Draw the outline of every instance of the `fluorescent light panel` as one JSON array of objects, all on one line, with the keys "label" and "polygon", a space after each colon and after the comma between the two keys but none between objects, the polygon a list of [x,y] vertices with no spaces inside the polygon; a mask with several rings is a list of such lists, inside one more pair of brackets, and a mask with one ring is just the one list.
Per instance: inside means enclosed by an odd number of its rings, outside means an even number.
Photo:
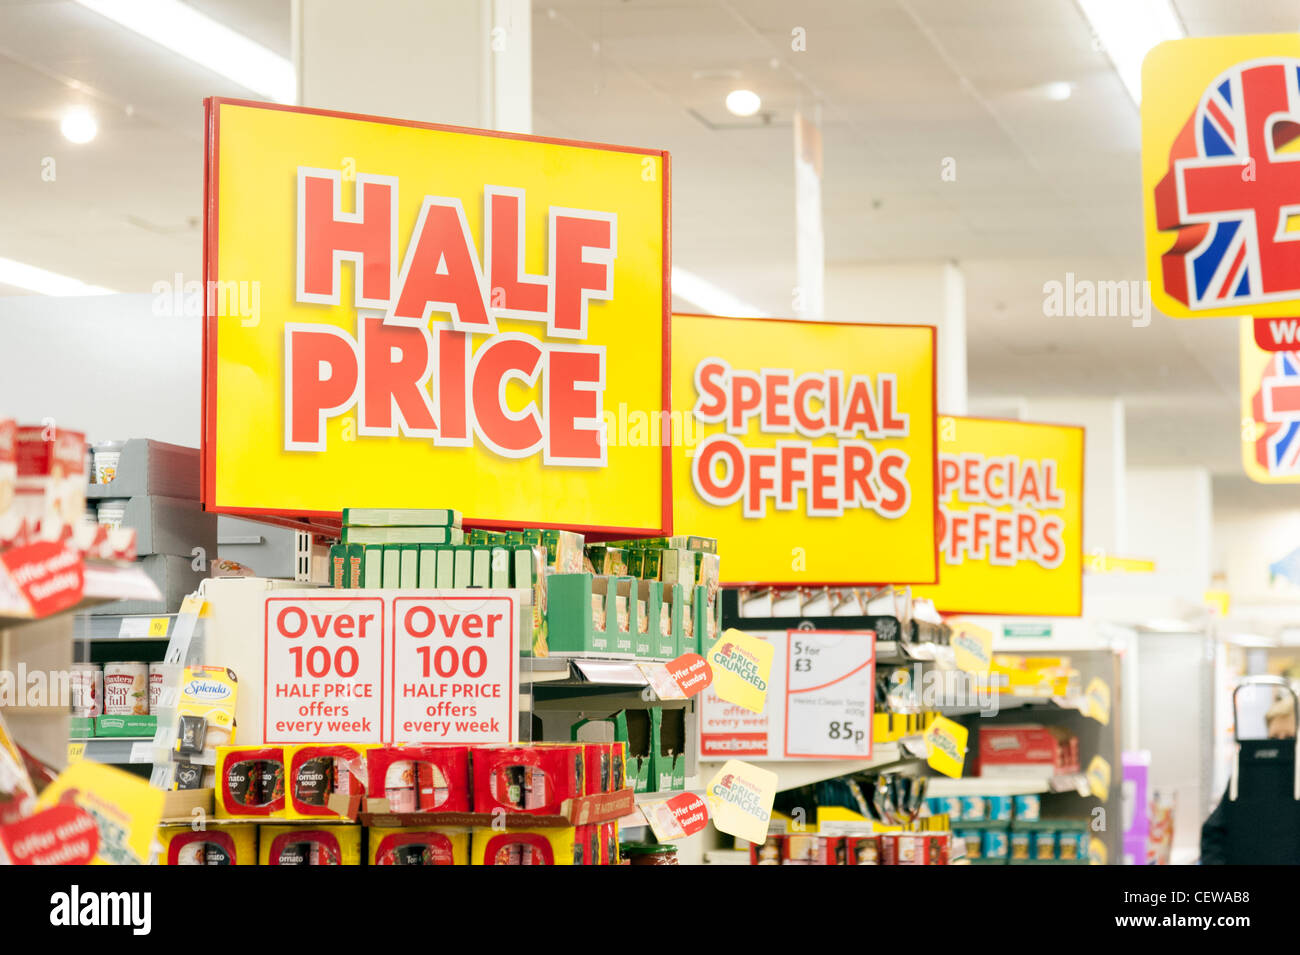
[{"label": "fluorescent light panel", "polygon": [[50,296],[84,296],[116,294],[115,290],[87,284],[77,279],[49,271],[7,258],[0,258],[0,284],[14,286]]},{"label": "fluorescent light panel", "polygon": [[674,265],[671,276],[673,294],[683,299],[706,313],[721,316],[767,318],[767,314],[698,276]]},{"label": "fluorescent light panel", "polygon": [[81,5],[262,96],[281,103],[295,103],[297,92],[296,76],[291,61],[201,13],[179,0],[77,0]]},{"label": "fluorescent light panel", "polygon": [[1141,104],[1141,71],[1143,59],[1149,50],[1164,41],[1182,38],[1185,32],[1170,0],[1078,0],[1080,8],[1100,40],[1134,103]]}]

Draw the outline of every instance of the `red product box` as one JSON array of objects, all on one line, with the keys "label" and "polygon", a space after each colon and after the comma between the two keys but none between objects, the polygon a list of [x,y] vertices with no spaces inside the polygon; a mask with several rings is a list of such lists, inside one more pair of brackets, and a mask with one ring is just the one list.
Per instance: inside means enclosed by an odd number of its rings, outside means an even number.
[{"label": "red product box", "polygon": [[474,808],[477,813],[499,811],[536,815],[560,814],[563,801],[584,795],[584,748],[579,743],[547,746],[482,747],[475,749],[473,757]]},{"label": "red product box", "polygon": [[610,743],[582,743],[584,755],[584,794],[594,794],[614,791],[613,781],[614,769]]},{"label": "red product box", "polygon": [[787,834],[782,841],[781,865],[831,865],[829,839],[816,835],[793,835]]},{"label": "red product box", "polygon": [[363,747],[345,744],[310,744],[292,747],[289,756],[288,777],[289,809],[293,815],[339,819],[342,814],[330,806],[331,796],[365,795],[367,776],[366,751]]},{"label": "red product box", "polygon": [[994,727],[981,727],[979,733],[979,776],[1001,776],[1048,771],[1059,773],[1078,772],[1079,762],[1077,738],[1062,728],[1026,724]]},{"label": "red product box", "polygon": [[778,834],[769,834],[765,842],[761,844],[751,843],[749,847],[750,865],[780,865],[783,854],[783,844],[785,837]]},{"label": "red product box", "polygon": [[281,746],[254,747],[254,746],[219,747],[217,771],[217,817],[267,817],[279,815],[285,809],[284,752]]},{"label": "red product box", "polygon": [[469,747],[426,744],[370,747],[366,752],[367,780],[366,791],[371,798],[386,798],[391,812],[467,812],[470,808]]},{"label": "red product box", "polygon": [[620,856],[618,822],[613,821],[599,824],[600,865],[617,865],[621,863]]},{"label": "red product box", "polygon": [[39,524],[43,534],[57,540],[59,526],[77,524],[85,515],[87,478],[85,435],[79,432],[36,426],[19,426],[14,429],[14,457],[16,464],[15,511],[32,527]]},{"label": "red product box", "polygon": [[[374,864],[381,865],[410,864],[413,859],[419,859],[423,865],[456,865],[456,851],[451,836],[446,833],[431,829],[408,829],[389,833],[379,837],[379,843],[373,848]],[[372,830],[372,839],[376,835]]]},{"label": "red product box", "polygon": [[883,833],[879,835],[882,865],[947,865],[949,860],[949,848],[950,832],[920,832],[918,833]]},{"label": "red product box", "polygon": [[277,866],[292,865],[343,865],[342,850],[335,832],[324,830],[297,829],[290,832],[283,832],[273,836],[265,864]]},{"label": "red product box", "polygon": [[846,865],[881,865],[880,850],[880,836],[876,835],[866,836],[847,836],[842,839]]}]

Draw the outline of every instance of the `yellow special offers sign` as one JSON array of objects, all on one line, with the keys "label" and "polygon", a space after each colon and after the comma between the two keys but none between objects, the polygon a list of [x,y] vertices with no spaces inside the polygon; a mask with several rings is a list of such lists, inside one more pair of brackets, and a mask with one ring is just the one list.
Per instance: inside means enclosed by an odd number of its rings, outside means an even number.
[{"label": "yellow special offers sign", "polygon": [[1300,177],[1300,127],[1295,118],[1297,77],[1300,66],[1300,33],[1272,35],[1196,37],[1163,43],[1148,52],[1142,68],[1142,156],[1147,268],[1152,304],[1173,318],[1249,315],[1268,317],[1300,315],[1300,223],[1295,215]]},{"label": "yellow special offers sign", "polygon": [[945,612],[1077,617],[1082,611],[1082,521],[1084,430],[1079,427],[1004,420],[948,417],[939,418],[940,585],[914,588],[913,595],[932,598],[939,609]]},{"label": "yellow special offers sign", "polygon": [[1268,351],[1260,349],[1251,319],[1241,319],[1239,332],[1242,460],[1245,472],[1251,480],[1260,483],[1300,483],[1300,350]]},{"label": "yellow special offers sign", "polygon": [[668,409],[667,154],[252,103],[208,101],[204,442],[204,499],[209,510],[333,518],[346,506],[451,506],[479,524],[545,524],[637,532],[666,531],[671,498],[668,450],[658,442],[625,440],[616,432],[620,407],[651,415]]},{"label": "yellow special offers sign", "polygon": [[725,553],[721,574],[728,583],[819,584],[935,582],[936,576],[934,329],[930,326],[849,324],[676,315],[673,320],[672,392],[674,412],[683,418],[673,457],[675,530],[718,538]]}]

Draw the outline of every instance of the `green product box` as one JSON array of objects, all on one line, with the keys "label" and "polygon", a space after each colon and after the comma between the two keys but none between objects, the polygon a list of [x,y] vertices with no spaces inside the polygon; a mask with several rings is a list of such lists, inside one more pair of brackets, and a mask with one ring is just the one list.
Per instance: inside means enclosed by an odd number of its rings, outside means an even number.
[{"label": "green product box", "polygon": [[423,589],[435,589],[437,585],[437,562],[439,549],[438,545],[419,545],[418,572],[418,588]]},{"label": "green product box", "polygon": [[362,585],[364,554],[365,546],[358,543],[347,544],[347,560],[344,586],[350,589],[359,589]]},{"label": "green product box", "polygon": [[610,585],[613,590],[614,616],[610,622],[612,634],[612,655],[623,658],[636,656],[633,634],[639,625],[636,618],[638,599],[638,582],[632,578],[623,576],[609,576]]},{"label": "green product box", "polygon": [[489,536],[490,532],[484,529],[475,528],[469,531],[466,542],[471,546],[482,546],[489,544]]},{"label": "green product box", "polygon": [[81,739],[93,737],[95,734],[94,717],[69,717],[69,739]]},{"label": "green product box", "polygon": [[540,529],[525,529],[520,531],[521,537],[522,545],[528,547],[534,547],[539,546],[543,543],[542,538],[542,533]]},{"label": "green product box", "polygon": [[382,545],[383,561],[382,584],[383,588],[396,588],[401,586],[400,566],[401,562],[401,548],[396,545]]},{"label": "green product box", "polygon": [[686,606],[681,586],[677,584],[664,584],[659,614],[658,627],[651,621],[652,657],[671,661],[680,655],[682,646],[683,612]]},{"label": "green product box", "polygon": [[399,545],[400,559],[399,577],[400,587],[406,589],[414,589],[419,587],[419,568],[420,544]]},{"label": "green product box", "polygon": [[487,546],[469,548],[472,554],[471,573],[471,578],[469,586],[481,588],[491,587],[492,548]]},{"label": "green product box", "polygon": [[685,549],[702,553],[717,555],[717,539],[695,536],[675,536],[667,539],[666,547]]},{"label": "green product box", "polygon": [[496,589],[509,589],[511,585],[511,551],[505,547],[495,546],[490,549],[490,587]]},{"label": "green product box", "polygon": [[619,711],[614,717],[615,729],[615,742],[621,742],[625,745],[627,778],[637,792],[655,792],[654,779],[651,773],[654,753],[658,748],[661,712],[657,706],[644,709]]},{"label": "green product box", "polygon": [[472,587],[472,563],[473,549],[467,546],[456,546],[452,548],[454,556],[453,588],[460,589]]},{"label": "green product box", "polygon": [[506,532],[502,535],[503,539],[498,546],[511,547],[523,546],[523,532],[519,530],[512,530]]},{"label": "green product box", "polygon": [[665,549],[660,551],[660,579],[667,583],[676,583],[681,585],[688,600],[693,597],[696,580],[696,553],[682,549]]},{"label": "green product box", "polygon": [[384,556],[382,546],[369,546],[364,548],[362,579],[362,586],[369,589],[376,589],[382,587],[383,562]]},{"label": "green product box", "polygon": [[342,588],[347,586],[347,557],[349,544],[335,544],[330,547],[329,556],[329,585],[333,588]]},{"label": "green product box", "polygon": [[121,716],[100,716],[95,718],[95,735],[99,737],[154,737],[157,727],[157,718],[153,715],[123,715]]},{"label": "green product box", "polygon": [[362,526],[370,527],[413,526],[442,526],[459,527],[461,523],[461,513],[451,509],[396,508],[344,508],[342,512],[342,524],[347,527]]},{"label": "green product box", "polygon": [[615,576],[629,576],[627,550],[620,547],[607,546],[604,551],[601,572]]},{"label": "green product box", "polygon": [[435,581],[437,589],[452,589],[454,585],[455,563],[456,547],[438,547],[436,559]]},{"label": "green product box", "polygon": [[641,573],[638,575],[644,579],[662,579],[661,570],[664,551],[656,548],[652,549],[641,549]]},{"label": "green product box", "polygon": [[702,654],[716,641],[721,631],[721,604],[719,600],[709,600],[706,590],[702,587],[697,587],[692,603],[693,639],[687,638],[686,643],[693,644],[686,652],[694,652]]},{"label": "green product box", "polygon": [[376,544],[458,544],[463,542],[463,531],[456,527],[436,526],[428,527],[406,526],[395,526],[391,527],[344,527],[343,532],[343,543]]},{"label": "green product box", "polygon": [[[574,656],[629,657],[633,655],[630,630],[623,642],[624,650],[618,650],[619,616],[619,579],[581,573],[577,574],[553,574],[547,580],[546,610],[549,649],[552,654]],[[623,590],[624,597],[630,597],[631,587],[630,582]],[[630,612],[630,608],[624,612],[625,618]]]},{"label": "green product box", "polygon": [[654,657],[654,648],[653,632],[660,615],[659,608],[662,602],[662,583],[655,581],[635,580],[637,595],[634,617],[635,622],[632,635],[634,656],[639,659],[648,659]]},{"label": "green product box", "polygon": [[634,548],[630,548],[625,551],[625,562],[628,575],[644,579],[649,579],[642,572],[644,551]]},{"label": "green product box", "polygon": [[588,573],[604,573],[604,558],[606,545],[602,543],[584,545],[585,567]]},{"label": "green product box", "polygon": [[686,744],[685,709],[678,707],[666,708],[655,708],[659,724],[653,736],[657,741],[652,754],[650,779],[659,792],[683,790],[685,780],[685,750]]}]

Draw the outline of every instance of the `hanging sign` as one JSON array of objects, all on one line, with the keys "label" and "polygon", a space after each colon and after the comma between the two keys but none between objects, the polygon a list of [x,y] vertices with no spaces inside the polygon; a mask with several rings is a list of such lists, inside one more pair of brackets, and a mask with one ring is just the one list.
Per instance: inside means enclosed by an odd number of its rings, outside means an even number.
[{"label": "hanging sign", "polygon": [[[1159,44],[1148,53],[1142,67],[1142,154],[1147,268],[1151,304],[1171,318],[1247,316],[1290,319],[1300,314],[1300,226],[1296,220],[1295,163],[1300,160],[1300,125],[1294,121],[1296,78],[1300,65],[1300,34],[1194,37]],[[1124,281],[1102,285],[1127,286]]]},{"label": "hanging sign", "polygon": [[1258,333],[1253,330],[1250,320],[1242,319],[1239,335],[1241,407],[1241,435],[1243,468],[1251,480],[1260,483],[1300,483],[1300,342],[1291,350],[1265,350],[1258,345]]},{"label": "hanging sign", "polygon": [[1035,616],[1078,616],[1082,609],[1082,524],[1084,428],[994,419],[943,417],[939,419],[940,585],[913,588],[914,595],[931,598],[943,612]]},{"label": "hanging sign", "polygon": [[725,541],[724,582],[790,584],[907,583],[936,581],[934,328],[929,326],[845,324],[676,315],[673,332],[673,406],[684,414],[674,459],[674,527]]},{"label": "hanging sign", "polygon": [[[501,525],[538,524],[540,501],[551,524],[628,532],[666,533],[670,518],[669,450],[659,436],[668,426],[668,155],[660,151],[613,147],[213,98],[207,105],[205,348],[203,495],[208,510],[338,519],[341,508],[374,499],[376,475],[383,475],[383,503],[392,507],[462,506],[467,522]],[[628,428],[629,412],[655,427]]]}]

